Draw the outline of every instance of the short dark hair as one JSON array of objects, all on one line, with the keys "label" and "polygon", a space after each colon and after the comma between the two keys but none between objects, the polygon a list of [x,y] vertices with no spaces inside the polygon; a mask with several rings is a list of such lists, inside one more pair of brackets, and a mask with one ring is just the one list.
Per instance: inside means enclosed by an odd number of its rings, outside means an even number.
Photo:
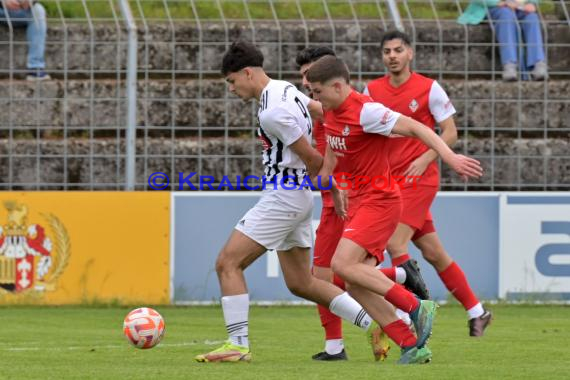
[{"label": "short dark hair", "polygon": [[393,30],[385,33],[382,38],[381,43],[381,48],[383,48],[385,43],[385,42],[390,41],[396,39],[400,39],[403,43],[409,47],[411,47],[412,46],[410,36],[405,33],[398,30]]},{"label": "short dark hair", "polygon": [[317,83],[315,82],[324,83],[335,78],[344,78],[347,84],[350,80],[350,74],[347,66],[342,59],[335,56],[326,55],[322,57],[315,62],[307,72],[307,81]]},{"label": "short dark hair", "polygon": [[263,67],[264,56],[260,50],[254,45],[251,42],[243,40],[238,40],[233,42],[229,49],[223,56],[221,72],[225,76],[231,73],[237,72],[246,67]]},{"label": "short dark hair", "polygon": [[331,48],[327,47],[321,47],[308,47],[304,49],[297,54],[296,61],[298,68],[306,64],[314,62],[320,58],[328,55],[332,56],[336,56],[335,52]]}]

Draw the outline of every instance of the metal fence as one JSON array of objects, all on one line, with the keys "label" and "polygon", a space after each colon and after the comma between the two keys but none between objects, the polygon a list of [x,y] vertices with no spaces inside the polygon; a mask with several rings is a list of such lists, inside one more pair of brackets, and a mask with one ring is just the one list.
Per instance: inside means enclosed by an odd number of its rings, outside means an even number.
[{"label": "metal fence", "polygon": [[458,112],[456,119],[460,140],[455,149],[481,159],[487,172],[481,180],[466,184],[444,169],[442,176],[442,190],[557,190],[570,188],[569,98],[570,78],[570,6],[564,1],[540,1],[539,11],[551,80],[543,82],[502,82],[494,29],[487,23],[475,26],[458,25],[456,19],[466,7],[467,1],[301,0],[174,0],[90,1],[46,0],[48,30],[45,59],[52,81],[25,82],[27,44],[25,30],[5,20],[0,32],[0,186],[3,190],[149,189],[148,178],[158,171],[170,177],[167,189],[179,190],[180,173],[194,183],[199,175],[212,175],[217,182],[224,176],[231,178],[261,173],[260,148],[255,138],[256,104],[245,104],[229,93],[219,73],[221,56],[233,40],[246,37],[260,46],[266,57],[265,68],[272,77],[300,83],[294,60],[297,52],[307,46],[323,45],[333,47],[349,64],[356,88],[385,73],[378,45],[384,30],[402,27],[412,36],[416,53],[414,70],[437,79],[448,92]]}]

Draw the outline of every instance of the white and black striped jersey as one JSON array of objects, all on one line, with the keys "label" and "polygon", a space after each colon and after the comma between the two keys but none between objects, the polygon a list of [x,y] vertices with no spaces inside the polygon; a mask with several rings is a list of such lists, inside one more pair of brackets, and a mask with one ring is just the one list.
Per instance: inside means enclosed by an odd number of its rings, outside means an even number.
[{"label": "white and black striped jersey", "polygon": [[261,95],[258,116],[259,124],[258,135],[264,147],[263,155],[264,173],[267,181],[280,181],[282,177],[291,176],[295,178],[294,182],[301,182],[306,172],[305,163],[288,147],[301,138],[305,138],[311,143],[312,123],[308,110],[310,99],[289,82],[277,80],[271,80],[263,90]]}]

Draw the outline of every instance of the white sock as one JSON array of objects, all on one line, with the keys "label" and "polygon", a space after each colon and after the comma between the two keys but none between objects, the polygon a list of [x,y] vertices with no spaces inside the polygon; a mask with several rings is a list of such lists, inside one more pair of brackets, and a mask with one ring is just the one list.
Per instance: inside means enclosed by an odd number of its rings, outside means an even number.
[{"label": "white sock", "polygon": [[248,322],[249,300],[249,294],[240,294],[242,295],[226,296],[221,298],[222,307],[226,326],[229,336],[230,341],[235,345],[246,347],[249,347],[248,334]]},{"label": "white sock", "polygon": [[352,298],[346,291],[340,295],[336,296],[331,302],[329,306],[329,310],[336,315],[350,322],[366,331],[367,331],[372,322],[372,318],[368,314],[357,301]]},{"label": "white sock", "polygon": [[412,324],[409,314],[404,311],[400,309],[396,308],[396,313],[399,318],[405,323],[409,326]]},{"label": "white sock", "polygon": [[396,267],[395,269],[396,277],[396,283],[401,284],[403,284],[406,280],[406,273],[404,269],[400,267]]},{"label": "white sock", "polygon": [[468,310],[467,311],[469,318],[470,319],[477,318],[483,315],[484,313],[484,309],[481,303],[478,303],[478,304]]},{"label": "white sock", "polygon": [[[406,273],[404,269],[400,267],[396,267],[395,269],[396,279],[395,277],[395,282],[399,284],[403,284],[406,280]],[[382,263],[379,264],[374,267],[379,270],[383,268],[383,267]],[[384,251],[384,255],[388,255],[387,251]]]},{"label": "white sock", "polygon": [[343,339],[329,339],[331,340],[326,340],[325,346],[325,350],[328,354],[332,355],[339,354],[344,348]]}]

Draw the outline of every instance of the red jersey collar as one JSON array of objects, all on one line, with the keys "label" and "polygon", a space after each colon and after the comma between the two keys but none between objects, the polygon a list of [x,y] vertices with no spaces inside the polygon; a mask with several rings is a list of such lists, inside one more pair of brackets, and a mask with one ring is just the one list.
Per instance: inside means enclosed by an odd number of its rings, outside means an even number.
[{"label": "red jersey collar", "polygon": [[353,88],[350,93],[347,97],[341,104],[340,106],[333,110],[333,114],[338,114],[343,113],[350,108],[350,106],[354,99],[358,96],[358,94]]},{"label": "red jersey collar", "polygon": [[406,81],[401,84],[401,85],[397,87],[393,86],[390,80],[391,75],[387,75],[385,76],[387,83],[387,85],[394,90],[400,90],[408,86],[414,76],[415,77],[417,74],[413,71],[411,71],[411,74]]}]

